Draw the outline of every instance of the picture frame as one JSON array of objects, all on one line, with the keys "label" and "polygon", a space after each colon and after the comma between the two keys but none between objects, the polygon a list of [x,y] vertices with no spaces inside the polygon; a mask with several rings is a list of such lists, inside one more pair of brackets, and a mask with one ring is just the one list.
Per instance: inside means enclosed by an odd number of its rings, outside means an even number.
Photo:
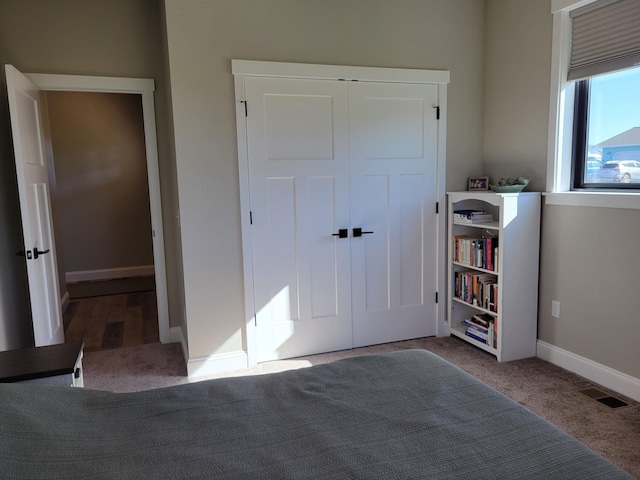
[{"label": "picture frame", "polygon": [[489,178],[486,176],[482,177],[468,177],[468,191],[485,191],[489,190]]}]

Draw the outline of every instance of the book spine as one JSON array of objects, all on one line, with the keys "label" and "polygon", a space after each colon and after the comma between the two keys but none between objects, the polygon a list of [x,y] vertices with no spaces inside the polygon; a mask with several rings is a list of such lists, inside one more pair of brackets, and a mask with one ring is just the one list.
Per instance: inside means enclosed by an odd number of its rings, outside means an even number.
[{"label": "book spine", "polygon": [[488,338],[488,332],[485,332],[473,326],[471,326],[466,330],[470,333],[476,336],[485,340],[489,339]]},{"label": "book spine", "polygon": [[487,256],[487,270],[493,270],[493,260],[492,256],[493,252],[492,241],[491,237],[488,237],[485,239],[487,243],[487,252],[490,252]]},{"label": "book spine", "polygon": [[474,323],[472,319],[466,319],[462,321],[462,325],[477,330],[486,334],[488,334],[488,328]]},{"label": "book spine", "polygon": [[487,342],[487,340],[475,335],[472,333],[468,331],[466,331],[465,334],[466,335],[482,343],[486,344]]}]

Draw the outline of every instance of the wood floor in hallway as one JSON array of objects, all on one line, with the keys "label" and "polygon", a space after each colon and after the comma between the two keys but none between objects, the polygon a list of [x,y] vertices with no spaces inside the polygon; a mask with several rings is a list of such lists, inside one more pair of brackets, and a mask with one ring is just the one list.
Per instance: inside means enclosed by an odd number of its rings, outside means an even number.
[{"label": "wood floor in hallway", "polygon": [[147,344],[159,342],[159,336],[157,307],[155,291],[145,291],[133,293],[90,297],[71,300],[63,316],[65,332],[65,341],[80,340],[84,342],[84,351],[94,351]]}]

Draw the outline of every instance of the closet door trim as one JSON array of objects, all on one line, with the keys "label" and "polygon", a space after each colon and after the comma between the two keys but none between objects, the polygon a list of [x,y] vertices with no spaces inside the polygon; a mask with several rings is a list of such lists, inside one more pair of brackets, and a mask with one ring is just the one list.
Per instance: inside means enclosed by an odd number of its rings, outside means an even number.
[{"label": "closet door trim", "polygon": [[335,80],[351,80],[381,82],[448,84],[450,80],[450,72],[442,70],[427,70],[348,66],[286,63],[239,60],[232,60],[232,75],[262,76]]},{"label": "closet door trim", "polygon": [[[445,298],[446,292],[445,274],[446,256],[445,234],[446,230],[446,176],[445,172],[446,158],[447,88],[450,79],[450,71],[347,66],[304,64],[240,60],[233,59],[230,64],[234,78],[239,176],[245,306],[244,335],[248,366],[256,365],[257,361],[257,344],[255,320],[254,289],[254,277],[252,255],[253,250],[251,230],[251,202],[249,184],[249,170],[247,145],[246,112],[250,106],[246,104],[245,89],[245,76],[265,76],[287,78],[325,79],[359,81],[435,84],[438,88],[438,105],[433,105],[435,114],[439,115],[437,138],[437,175],[436,186],[439,211],[438,218],[438,263],[436,273],[439,299]],[[440,300],[436,323],[436,333],[439,337],[448,335],[448,328],[446,323],[444,303]]]}]

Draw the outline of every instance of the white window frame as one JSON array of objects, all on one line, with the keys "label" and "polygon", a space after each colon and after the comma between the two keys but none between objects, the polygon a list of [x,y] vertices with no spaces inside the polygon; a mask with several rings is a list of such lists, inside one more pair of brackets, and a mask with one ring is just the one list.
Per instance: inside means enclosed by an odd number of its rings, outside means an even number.
[{"label": "white window frame", "polygon": [[574,94],[574,82],[566,82],[569,61],[571,28],[570,11],[585,6],[598,0],[552,0],[551,12],[553,16],[552,58],[551,71],[547,173],[545,199],[545,204],[558,205],[640,209],[640,191],[610,191],[606,190],[592,191],[571,191],[572,146]]}]

